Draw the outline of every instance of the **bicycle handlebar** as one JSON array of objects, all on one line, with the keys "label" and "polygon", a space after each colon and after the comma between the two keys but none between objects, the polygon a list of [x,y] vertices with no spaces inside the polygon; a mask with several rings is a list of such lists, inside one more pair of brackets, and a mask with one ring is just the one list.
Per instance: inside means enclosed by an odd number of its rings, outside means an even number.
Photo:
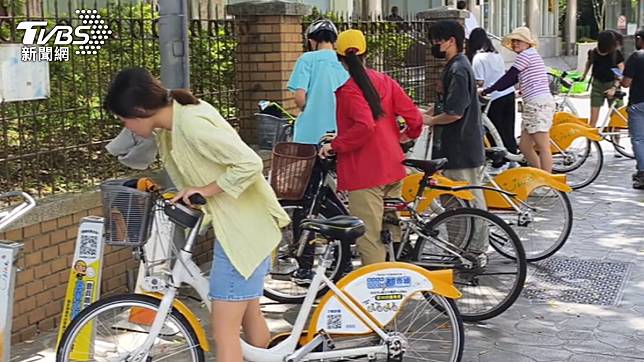
[{"label": "bicycle handlebar", "polygon": [[24,192],[20,191],[12,191],[6,193],[0,194],[0,199],[3,199],[15,197],[21,197],[24,201],[20,204],[11,210],[4,213],[0,213],[0,231],[6,228],[11,224],[30,211],[36,206],[36,202],[34,198],[30,195]]}]

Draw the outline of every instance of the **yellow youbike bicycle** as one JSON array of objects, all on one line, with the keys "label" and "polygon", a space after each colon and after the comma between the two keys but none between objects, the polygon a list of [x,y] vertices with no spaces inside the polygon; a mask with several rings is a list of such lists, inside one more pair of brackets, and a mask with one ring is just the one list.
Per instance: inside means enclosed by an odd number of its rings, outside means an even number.
[{"label": "yellow youbike bicycle", "polygon": [[[462,296],[453,285],[452,270],[431,271],[406,263],[380,263],[361,268],[347,275],[336,284],[324,274],[334,260],[333,246],[340,241],[354,240],[364,233],[364,223],[355,217],[341,216],[325,220],[303,220],[300,228],[319,234],[326,241],[313,278],[291,333],[276,335],[268,347],[257,347],[241,341],[243,356],[246,361],[257,362],[337,361],[359,359],[371,361],[461,361],[464,333],[460,315],[452,299]],[[173,222],[188,232],[185,244],[178,249],[169,239],[168,244],[172,251],[171,270],[167,275],[150,276],[155,279],[155,292],[119,295],[101,299],[80,312],[65,331],[58,346],[56,360],[60,362],[75,361],[205,361],[204,353],[211,350],[204,328],[193,312],[178,299],[180,287],[186,284],[195,289],[201,301],[209,308],[208,296],[209,282],[192,259],[192,253],[204,216],[201,211],[179,204],[174,204],[154,193],[140,191],[123,186],[117,181],[102,185],[103,204],[108,234],[105,242],[134,248],[137,255],[143,255],[143,247],[150,234],[147,226],[155,212],[162,212]],[[317,293],[323,283],[330,289],[314,308]]]}]

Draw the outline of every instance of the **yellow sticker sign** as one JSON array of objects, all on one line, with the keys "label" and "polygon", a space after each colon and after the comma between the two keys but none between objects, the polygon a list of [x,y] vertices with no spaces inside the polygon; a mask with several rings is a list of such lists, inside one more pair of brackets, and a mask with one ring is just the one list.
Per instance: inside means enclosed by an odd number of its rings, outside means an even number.
[{"label": "yellow sticker sign", "polygon": [[[91,216],[81,219],[79,229],[74,257],[70,273],[66,295],[62,313],[57,346],[65,330],[71,322],[83,309],[97,300],[100,293],[100,288],[103,252],[103,218]],[[90,322],[78,335],[70,358],[77,361],[87,361],[93,359],[91,346],[94,336],[93,322]]]}]

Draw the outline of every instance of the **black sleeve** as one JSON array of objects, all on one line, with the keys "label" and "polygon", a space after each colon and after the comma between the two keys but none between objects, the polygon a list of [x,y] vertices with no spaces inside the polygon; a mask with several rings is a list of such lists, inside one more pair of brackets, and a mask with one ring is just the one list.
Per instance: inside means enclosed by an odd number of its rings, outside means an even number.
[{"label": "black sleeve", "polygon": [[623,74],[624,77],[633,79],[634,78],[638,71],[638,56],[637,51],[630,56],[626,62],[625,67]]},{"label": "black sleeve", "polygon": [[444,104],[444,114],[463,116],[470,105],[471,101],[470,87],[472,86],[468,81],[469,78],[466,70],[459,67],[460,68],[455,69],[450,79],[448,89],[446,89]]},{"label": "black sleeve", "polygon": [[616,56],[616,60],[615,65],[617,65],[624,62],[624,57],[621,51],[618,50]]}]

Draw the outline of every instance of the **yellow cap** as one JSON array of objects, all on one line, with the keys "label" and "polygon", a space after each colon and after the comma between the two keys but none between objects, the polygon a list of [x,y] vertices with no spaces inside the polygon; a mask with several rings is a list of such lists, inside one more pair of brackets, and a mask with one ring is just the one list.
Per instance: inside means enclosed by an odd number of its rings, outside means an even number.
[{"label": "yellow cap", "polygon": [[341,32],[338,36],[336,44],[336,52],[342,56],[346,56],[347,50],[352,49],[356,49],[356,54],[360,55],[365,53],[367,49],[366,39],[362,31],[355,29],[352,29]]}]

